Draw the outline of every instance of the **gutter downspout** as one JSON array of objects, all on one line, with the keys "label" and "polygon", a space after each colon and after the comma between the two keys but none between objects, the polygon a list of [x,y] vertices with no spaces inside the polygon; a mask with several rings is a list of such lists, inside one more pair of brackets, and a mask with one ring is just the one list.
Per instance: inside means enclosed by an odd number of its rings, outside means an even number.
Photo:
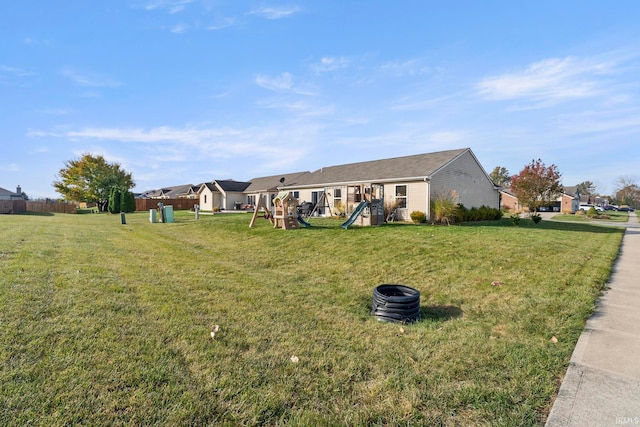
[{"label": "gutter downspout", "polygon": [[430,195],[431,197],[430,190],[430,180],[429,176],[425,176],[423,179],[427,186],[426,203],[425,212],[427,221],[430,221]]}]

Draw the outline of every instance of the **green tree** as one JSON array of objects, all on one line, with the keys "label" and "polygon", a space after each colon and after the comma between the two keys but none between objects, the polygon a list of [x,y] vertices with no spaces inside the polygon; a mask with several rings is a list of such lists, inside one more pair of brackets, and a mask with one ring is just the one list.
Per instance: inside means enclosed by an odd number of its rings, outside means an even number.
[{"label": "green tree", "polygon": [[496,166],[490,174],[491,179],[494,184],[503,187],[510,187],[511,177],[508,170],[504,167]]},{"label": "green tree", "polygon": [[80,158],[65,162],[65,167],[58,172],[58,180],[54,181],[53,185],[56,191],[62,195],[65,200],[80,202],[81,201],[98,204],[101,211],[105,210],[111,190],[115,187],[129,191],[135,184],[131,174],[122,169],[119,163],[109,163],[100,155],[94,156],[90,154],[84,154]]},{"label": "green tree", "polygon": [[562,192],[563,188],[560,182],[561,175],[554,164],[547,167],[540,159],[534,160],[519,173],[511,178],[511,190],[518,198],[521,204],[528,207],[531,213],[535,213],[540,206],[548,204],[556,199]]},{"label": "green tree", "polygon": [[575,186],[577,187],[577,191],[582,195],[586,195],[595,196],[596,194],[596,187],[594,183],[590,181],[585,181]]},{"label": "green tree", "polygon": [[122,190],[116,187],[113,187],[110,192],[108,200],[107,209],[110,213],[115,213],[122,212],[121,207],[121,198]]},{"label": "green tree", "polygon": [[107,209],[110,213],[129,212],[134,212],[136,208],[135,203],[135,198],[132,192],[116,187],[113,187],[110,192],[108,201],[108,205]]}]

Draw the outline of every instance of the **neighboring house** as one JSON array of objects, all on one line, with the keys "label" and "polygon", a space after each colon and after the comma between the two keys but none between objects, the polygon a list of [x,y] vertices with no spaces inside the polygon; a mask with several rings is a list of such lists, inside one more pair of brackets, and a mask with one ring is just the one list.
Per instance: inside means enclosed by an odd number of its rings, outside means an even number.
[{"label": "neighboring house", "polygon": [[195,186],[191,184],[184,185],[181,185],[168,187],[155,190],[150,190],[136,196],[137,198],[152,199],[162,199],[197,198],[197,193],[201,185]]},{"label": "neighboring house", "polygon": [[512,193],[511,194],[510,189],[501,189],[500,192],[500,208],[515,213],[522,212],[523,208],[519,202],[518,198]]},{"label": "neighboring house", "polygon": [[[190,193],[191,195],[194,187],[192,184],[185,184],[187,185],[182,185],[171,187],[164,194],[165,198],[171,199],[188,198],[196,198],[194,197],[189,197]],[[195,191],[197,192],[200,186],[198,186]]]},{"label": "neighboring house", "polygon": [[571,187],[564,187],[563,192],[558,199],[560,203],[560,212],[567,214],[572,214],[576,213],[579,209],[581,196],[578,190],[576,185]]},{"label": "neighboring house", "polygon": [[[577,191],[577,187],[564,187],[563,192],[553,201],[547,205],[541,206],[537,209],[540,211],[547,211],[560,212],[568,214],[573,214],[579,210],[580,200],[579,194]],[[523,212],[527,207],[521,205],[517,197],[507,189],[500,190],[501,200],[500,208],[514,212]]]},{"label": "neighboring house", "polygon": [[[292,185],[298,182],[301,177],[310,173],[308,171],[300,172],[255,178],[250,180],[250,185],[243,191],[246,196],[246,204],[252,207],[257,206],[257,198],[260,194],[267,198],[267,205],[270,209],[273,205],[273,200],[279,192],[278,188],[283,186]],[[295,193],[294,197],[298,197]]]},{"label": "neighboring house", "polygon": [[0,200],[24,200],[24,196],[22,190],[20,186],[19,187],[18,185],[15,193],[0,187]]},{"label": "neighboring house", "polygon": [[26,199],[24,194],[20,186],[17,186],[16,193],[12,192],[3,188],[0,188],[0,214],[7,214],[24,212],[26,209]]},{"label": "neighboring house", "polygon": [[[437,198],[453,198],[468,208],[484,206],[499,208],[499,187],[495,186],[475,156],[469,148],[453,150],[328,167],[300,176],[295,183],[285,183],[280,189],[298,193],[298,201],[303,202],[320,203],[332,212],[343,209],[349,214],[363,198],[385,199],[383,203],[397,205],[396,218],[402,220],[410,220],[410,212],[417,211],[424,212],[429,220],[431,213],[431,201]],[[319,213],[326,215],[328,211],[320,208]]]},{"label": "neighboring house", "polygon": [[232,180],[214,180],[214,181],[202,184],[197,192],[199,199],[200,209],[204,211],[225,210],[229,210],[240,209],[245,203],[246,197],[244,192],[251,183]]}]

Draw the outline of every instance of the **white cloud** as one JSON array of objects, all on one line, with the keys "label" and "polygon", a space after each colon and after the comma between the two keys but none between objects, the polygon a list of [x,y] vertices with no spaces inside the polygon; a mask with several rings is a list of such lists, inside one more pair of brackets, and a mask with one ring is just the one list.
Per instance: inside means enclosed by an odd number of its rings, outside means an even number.
[{"label": "white cloud", "polygon": [[270,77],[262,75],[258,75],[255,80],[256,84],[261,87],[270,90],[278,92],[290,91],[293,87],[293,77],[290,73],[286,72],[278,76],[274,77]]},{"label": "white cloud", "polygon": [[74,141],[93,142],[117,142],[136,145],[141,149],[149,151],[145,156],[160,162],[183,162],[190,161],[195,157],[201,159],[255,158],[274,167],[278,165],[283,168],[305,156],[310,142],[316,140],[318,126],[314,124],[296,123],[283,123],[271,126],[244,128],[207,128],[193,127],[177,128],[166,126],[147,129],[143,128],[84,128],[76,130],[39,131],[35,130],[28,131],[30,137],[55,137]]},{"label": "white cloud", "polygon": [[255,81],[256,84],[261,87],[268,90],[280,93],[292,93],[300,95],[313,96],[316,94],[312,89],[299,84],[295,84],[293,75],[287,72],[285,72],[277,76],[270,76],[260,75],[256,76]]},{"label": "white cloud", "polygon": [[37,75],[35,72],[22,69],[22,68],[8,66],[6,65],[0,65],[0,72],[4,74],[10,75],[16,77],[31,77]]},{"label": "white cloud", "polygon": [[122,85],[120,82],[110,77],[99,74],[84,74],[72,69],[68,68],[63,70],[59,73],[65,77],[66,77],[76,84],[81,86],[94,87],[117,87]]},{"label": "white cloud", "polygon": [[409,75],[410,76],[421,75],[426,74],[432,71],[430,67],[423,65],[421,59],[410,59],[412,60],[400,61],[391,61],[386,63],[381,66],[381,70],[384,72],[391,73],[396,75],[403,76]]},{"label": "white cloud", "polygon": [[299,6],[281,6],[279,7],[263,7],[254,9],[249,12],[249,14],[254,15],[259,15],[267,19],[273,20],[285,18],[290,17],[302,10]]},{"label": "white cloud", "polygon": [[49,45],[51,41],[44,39],[39,39],[32,37],[25,37],[22,42],[26,45]]},{"label": "white cloud", "polygon": [[334,112],[334,106],[317,106],[305,100],[289,100],[287,99],[283,100],[277,99],[275,100],[265,100],[257,102],[256,105],[261,108],[281,110],[284,110],[297,113],[302,116],[325,116]]},{"label": "white cloud", "polygon": [[208,30],[221,30],[230,27],[235,26],[236,22],[235,18],[227,17],[225,18],[217,19],[215,23],[207,27]]},{"label": "white cloud", "polygon": [[48,115],[54,115],[56,116],[67,115],[71,113],[71,110],[67,108],[49,108],[45,109],[37,110],[37,112]]},{"label": "white cloud", "polygon": [[320,59],[319,63],[313,64],[311,65],[311,69],[318,73],[335,71],[336,70],[348,68],[352,62],[349,58],[343,57],[324,57]]},{"label": "white cloud", "polygon": [[162,9],[167,11],[172,14],[182,11],[187,5],[193,2],[193,0],[155,0],[149,2],[145,4],[144,9],[151,11],[151,10]]},{"label": "white cloud", "polygon": [[453,94],[449,95],[440,97],[420,100],[403,99],[399,100],[396,104],[392,106],[392,110],[401,111],[421,110],[426,109],[430,109],[441,106],[446,105],[446,103],[457,98],[461,95],[459,94]]},{"label": "white cloud", "polygon": [[184,23],[181,23],[177,24],[170,29],[171,32],[175,34],[181,34],[185,32],[189,29],[189,25]]},{"label": "white cloud", "polygon": [[537,101],[547,101],[547,102],[590,97],[600,94],[602,90],[600,83],[602,76],[612,73],[616,63],[598,58],[585,58],[567,57],[565,58],[549,58],[532,64],[524,70],[485,78],[476,85],[477,94],[486,99],[493,100],[527,99]]}]

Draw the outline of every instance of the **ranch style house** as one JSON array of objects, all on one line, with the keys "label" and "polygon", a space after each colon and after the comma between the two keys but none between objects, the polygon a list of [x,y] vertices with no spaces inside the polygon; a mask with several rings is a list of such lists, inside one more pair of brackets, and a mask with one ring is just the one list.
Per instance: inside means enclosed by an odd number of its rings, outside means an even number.
[{"label": "ranch style house", "polygon": [[309,202],[313,205],[319,204],[318,215],[326,215],[330,212],[341,211],[349,214],[360,201],[374,199],[381,200],[396,207],[396,220],[410,220],[410,213],[414,211],[424,212],[429,220],[431,216],[431,201],[437,198],[453,198],[459,203],[468,208],[484,206],[499,209],[500,201],[499,187],[494,184],[470,148],[451,150],[327,167],[308,173],[297,176],[294,182],[288,182],[286,178],[278,190],[292,192],[302,204]]},{"label": "ranch style house", "polygon": [[494,184],[470,148],[451,150],[325,167],[313,172],[306,171],[253,178],[245,182],[230,179],[213,181],[194,186],[189,184],[143,193],[142,197],[167,198],[170,193],[176,198],[198,198],[201,211],[208,211],[253,209],[258,203],[258,197],[264,197],[263,204],[272,209],[274,199],[279,192],[288,191],[298,200],[305,213],[321,216],[326,216],[338,213],[349,215],[363,201],[376,201],[395,208],[395,220],[409,220],[411,211],[421,211],[431,218],[431,201],[438,198],[451,198],[468,208],[484,206],[495,208],[500,208],[500,188]]}]

